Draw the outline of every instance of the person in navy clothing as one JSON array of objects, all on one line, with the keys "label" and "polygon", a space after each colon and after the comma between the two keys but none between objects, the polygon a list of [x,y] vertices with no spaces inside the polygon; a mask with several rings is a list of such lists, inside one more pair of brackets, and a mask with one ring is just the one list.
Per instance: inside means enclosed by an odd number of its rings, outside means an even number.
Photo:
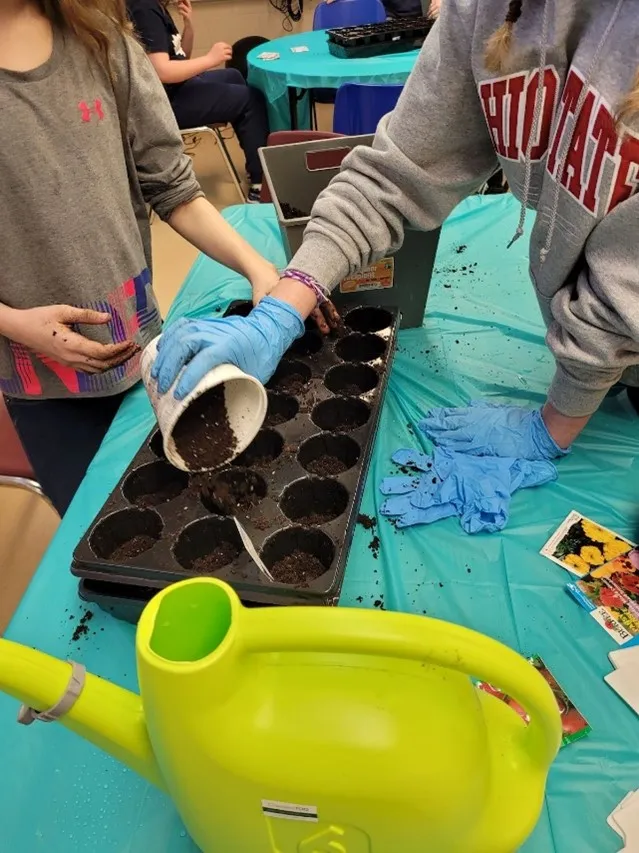
[{"label": "person in navy clothing", "polygon": [[162,0],[128,0],[128,13],[138,35],[165,88],[180,128],[185,128],[231,122],[246,157],[246,167],[250,183],[249,201],[259,201],[262,178],[262,170],[257,149],[266,145],[268,126],[265,103],[262,93],[248,85],[238,70],[221,67],[232,57],[232,46],[222,42],[215,43],[205,55],[192,59],[194,37],[191,0],[178,0],[177,7],[184,24],[181,34]]}]

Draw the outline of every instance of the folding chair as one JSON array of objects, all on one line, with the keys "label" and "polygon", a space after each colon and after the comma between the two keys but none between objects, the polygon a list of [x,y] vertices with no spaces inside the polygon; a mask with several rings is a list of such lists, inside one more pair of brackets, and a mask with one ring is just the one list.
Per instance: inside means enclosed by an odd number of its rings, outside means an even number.
[{"label": "folding chair", "polygon": [[[246,203],[246,197],[242,186],[240,177],[231,157],[227,147],[226,142],[222,134],[222,130],[227,128],[229,124],[215,124],[215,125],[181,129],[180,132],[185,144],[185,149],[189,156],[193,156],[192,152],[200,141],[199,138],[205,135],[212,135],[217,143],[228,172],[237,191],[242,203]],[[193,137],[192,151],[186,141],[187,137]]]}]

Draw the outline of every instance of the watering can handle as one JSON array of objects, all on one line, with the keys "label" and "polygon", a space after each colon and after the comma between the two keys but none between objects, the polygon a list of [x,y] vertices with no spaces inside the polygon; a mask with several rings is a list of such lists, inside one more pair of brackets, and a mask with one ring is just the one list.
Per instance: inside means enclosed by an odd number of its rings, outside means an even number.
[{"label": "watering can handle", "polygon": [[352,654],[414,660],[451,669],[490,683],[514,698],[527,712],[530,722],[524,732],[524,748],[531,761],[546,768],[555,757],[561,743],[561,723],[555,698],[548,684],[523,657],[497,641],[464,627],[429,618],[387,612],[372,621],[370,612],[352,609],[314,609],[312,621],[307,609],[294,607],[282,612],[276,628],[269,618],[268,609],[243,612],[242,643],[247,651],[260,653],[277,652],[313,652],[327,654]]}]

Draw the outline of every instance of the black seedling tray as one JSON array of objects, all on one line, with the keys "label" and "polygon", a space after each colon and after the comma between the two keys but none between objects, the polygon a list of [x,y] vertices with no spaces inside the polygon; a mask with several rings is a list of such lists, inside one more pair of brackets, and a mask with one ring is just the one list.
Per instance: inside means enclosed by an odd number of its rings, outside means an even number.
[{"label": "black seedling tray", "polygon": [[421,46],[432,28],[434,21],[427,17],[403,19],[374,24],[329,29],[327,33],[329,52],[342,58],[356,58],[383,53],[412,50]]},{"label": "black seedling tray", "polygon": [[[397,310],[361,306],[343,316],[347,328],[340,338],[323,338],[309,321],[305,335],[290,348],[267,387],[270,405],[264,427],[250,446],[233,464],[208,475],[189,475],[172,467],[163,456],[161,435],[153,430],[74,552],[73,574],[92,582],[82,588],[85,595],[121,598],[122,587],[131,586],[131,598],[143,601],[150,588],[160,588],[182,579],[208,573],[231,584],[244,601],[259,604],[334,604],[338,599],[394,350],[399,319]],[[313,556],[324,566],[324,572],[302,585],[282,582],[273,583],[264,577],[243,548],[231,515],[236,514],[269,568],[296,549]],[[307,470],[323,455],[335,457],[348,469],[340,473],[325,468],[320,476]],[[133,557],[112,556],[115,549],[137,536],[148,537],[140,544],[147,548]],[[228,562],[213,569],[200,562],[214,551],[222,562],[220,546]],[[232,303],[225,315],[249,313],[250,303]],[[238,491],[255,504],[242,507],[228,501]],[[291,387],[291,376],[303,378],[303,387]]]}]

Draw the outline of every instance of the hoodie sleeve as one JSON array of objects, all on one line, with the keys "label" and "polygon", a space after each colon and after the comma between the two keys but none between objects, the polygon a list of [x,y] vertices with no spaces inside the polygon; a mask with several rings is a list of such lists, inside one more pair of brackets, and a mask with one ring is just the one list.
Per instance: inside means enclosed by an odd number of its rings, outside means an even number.
[{"label": "hoodie sleeve", "polygon": [[574,417],[586,416],[594,413],[612,385],[620,380],[624,370],[639,363],[639,247],[637,240],[637,223],[639,219],[639,196],[634,196],[618,206],[601,221],[589,237],[584,250],[584,262],[573,286],[562,287],[552,301],[553,322],[549,329],[547,341],[557,361],[557,370],[549,392],[549,400],[561,414]]},{"label": "hoodie sleeve", "polygon": [[498,163],[481,106],[470,62],[476,10],[481,4],[467,0],[448,0],[443,4],[441,16],[428,36],[395,110],[380,123],[372,148],[359,147],[345,159],[341,171],[315,202],[303,244],[289,266],[311,275],[329,291],[347,275],[398,249],[403,242],[404,220],[421,230],[432,230],[440,225],[459,201],[473,192],[497,169]]},{"label": "hoodie sleeve", "polygon": [[141,46],[131,38],[125,38],[129,72],[128,110],[126,127],[138,178],[144,199],[163,220],[168,220],[179,205],[204,195],[194,174],[190,158],[185,154],[182,140],[174,114],[158,75]]}]

